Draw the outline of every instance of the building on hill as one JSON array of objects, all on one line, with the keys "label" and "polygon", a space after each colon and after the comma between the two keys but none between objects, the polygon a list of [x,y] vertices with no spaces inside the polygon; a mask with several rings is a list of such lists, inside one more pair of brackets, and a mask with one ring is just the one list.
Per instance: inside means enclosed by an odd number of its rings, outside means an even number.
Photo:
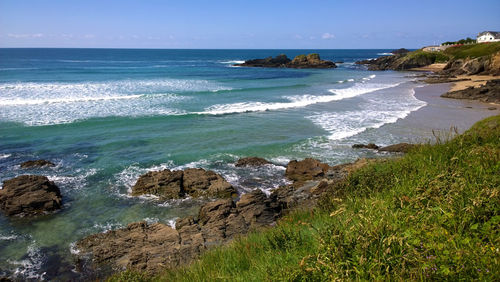
[{"label": "building on hill", "polygon": [[482,32],[477,35],[477,41],[478,43],[491,42],[499,42],[500,40],[500,32],[486,31]]}]

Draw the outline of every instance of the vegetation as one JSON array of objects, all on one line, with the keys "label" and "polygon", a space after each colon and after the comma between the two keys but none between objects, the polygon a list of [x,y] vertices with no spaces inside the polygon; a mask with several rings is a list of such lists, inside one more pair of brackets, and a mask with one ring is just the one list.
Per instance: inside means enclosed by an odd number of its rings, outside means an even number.
[{"label": "vegetation", "polygon": [[492,43],[487,43],[468,45],[450,47],[443,51],[443,53],[452,57],[456,59],[475,58],[484,56],[488,56],[500,51],[500,42],[490,42]]},{"label": "vegetation", "polygon": [[425,57],[427,58],[434,63],[443,63],[447,62],[450,58],[448,55],[444,54],[441,52],[430,52],[419,50],[411,52],[410,52],[405,56],[409,59],[417,59]]},{"label": "vegetation", "polygon": [[441,44],[443,45],[450,45],[467,44],[472,44],[476,43],[476,40],[469,37],[465,38],[467,39],[462,39],[454,42],[448,41]]},{"label": "vegetation", "polygon": [[113,277],[110,281],[144,281],[149,280],[172,281],[250,281],[273,280],[313,281],[346,280],[474,280],[499,281],[500,275],[500,115],[479,122],[465,133],[449,141],[442,141],[449,138],[437,137],[437,145],[421,145],[401,158],[370,164],[350,175],[345,182],[334,185],[315,210],[294,212],[283,218],[276,227],[238,239],[230,245],[214,249],[204,254],[201,259],[190,266],[166,271],[157,277],[149,278],[140,273],[126,272]]}]

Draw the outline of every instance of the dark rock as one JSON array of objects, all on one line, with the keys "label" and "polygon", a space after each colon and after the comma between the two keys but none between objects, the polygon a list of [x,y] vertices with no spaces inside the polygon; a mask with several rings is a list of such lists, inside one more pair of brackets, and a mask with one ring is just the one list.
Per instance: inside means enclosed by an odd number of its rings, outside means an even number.
[{"label": "dark rock", "polygon": [[3,181],[3,189],[0,190],[0,208],[6,215],[11,216],[17,215],[24,216],[33,216],[60,209],[62,205],[62,199],[59,188],[45,176],[31,175],[24,175]]},{"label": "dark rock", "polygon": [[437,76],[431,76],[421,81],[430,84],[445,83],[449,83],[463,81],[468,81],[472,79],[468,78],[461,78],[459,79],[452,75],[451,76],[445,75],[441,75]]},{"label": "dark rock", "polygon": [[482,102],[489,103],[500,103],[500,79],[495,79],[497,80],[492,80],[488,81],[485,85],[478,87],[471,87],[461,90],[444,93],[441,97],[459,99],[477,100]]},{"label": "dark rock", "polygon": [[256,157],[248,157],[246,158],[239,159],[235,165],[236,167],[255,166],[260,166],[270,164],[272,163],[262,158]]},{"label": "dark rock", "polygon": [[337,66],[333,62],[325,60],[321,60],[318,54],[301,55],[297,56],[291,61],[287,56],[282,54],[277,56],[274,58],[270,57],[263,59],[258,59],[248,60],[241,64],[235,64],[235,66],[252,67],[270,67],[277,68],[275,67],[284,68],[334,68]]},{"label": "dark rock", "polygon": [[399,48],[401,49],[397,49],[390,52],[391,53],[395,55],[404,54],[409,53],[410,51],[404,48]]},{"label": "dark rock", "polygon": [[288,163],[285,174],[289,179],[296,181],[310,180],[315,178],[324,176],[327,171],[329,167],[328,164],[321,163],[320,161],[311,158],[307,158],[301,161],[292,160]]},{"label": "dark rock", "polygon": [[495,110],[498,108],[494,107],[489,107],[486,109],[491,110]]},{"label": "dark rock", "polygon": [[171,171],[167,169],[161,171],[152,171],[140,176],[136,183],[132,188],[132,195],[136,196],[144,194],[150,194],[159,196],[163,198],[170,199],[175,199],[184,197],[185,193],[182,185],[183,171]]},{"label": "dark rock", "polygon": [[345,62],[343,61],[336,61],[333,63],[338,64],[342,64]]},{"label": "dark rock", "polygon": [[319,54],[313,53],[314,54],[303,55],[299,55],[297,56],[289,63],[287,65],[288,68],[298,68],[300,69],[305,68],[336,68],[336,66],[333,62],[325,60],[321,60]]},{"label": "dark rock", "polygon": [[356,144],[352,145],[352,148],[357,149],[363,148],[367,149],[371,149],[375,150],[379,148],[380,147],[375,144],[371,143],[367,144]]},{"label": "dark rock", "polygon": [[401,143],[397,144],[391,145],[377,149],[380,151],[389,152],[391,152],[406,153],[419,145],[413,144],[404,143]]},{"label": "dark rock", "polygon": [[369,70],[408,70],[414,68],[426,66],[434,63],[434,61],[431,57],[422,55],[408,56],[405,53],[388,56],[383,56],[376,59],[358,61],[357,64],[367,65]]},{"label": "dark rock", "polygon": [[49,161],[41,159],[42,160],[30,160],[25,162],[20,165],[21,168],[25,168],[42,167],[48,166],[52,167],[56,165],[55,164]]},{"label": "dark rock", "polygon": [[151,194],[159,196],[163,199],[174,199],[181,198],[187,195],[194,197],[231,197],[236,195],[236,189],[221,176],[212,171],[208,171],[203,169],[190,168],[183,171],[171,171],[167,169],[162,171],[154,172],[149,172],[140,176],[137,182],[132,188],[132,195],[136,196],[144,194]]}]

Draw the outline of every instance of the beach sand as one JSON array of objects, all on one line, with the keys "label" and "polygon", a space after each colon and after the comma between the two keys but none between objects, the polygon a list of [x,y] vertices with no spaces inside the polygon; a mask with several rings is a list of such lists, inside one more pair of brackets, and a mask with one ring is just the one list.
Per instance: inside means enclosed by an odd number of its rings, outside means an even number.
[{"label": "beach sand", "polygon": [[489,110],[492,106],[491,104],[483,103],[471,100],[463,100],[444,98],[439,96],[448,91],[451,86],[449,82],[443,84],[432,84],[421,87],[415,89],[415,97],[423,101],[427,102],[427,105],[416,111],[411,113],[405,118],[397,122],[397,127],[403,130],[414,132],[421,132],[421,136],[430,136],[433,130],[441,132],[449,132],[451,127],[455,127],[461,133],[470,128],[474,123],[487,117],[500,114],[500,106],[493,110]]},{"label": "beach sand", "polygon": [[472,87],[476,87],[484,85],[488,80],[496,79],[500,79],[500,76],[482,75],[460,75],[462,76],[457,76],[457,79],[469,79],[471,80],[467,80],[454,82],[450,90],[451,91],[456,91],[465,89],[472,86]]},{"label": "beach sand", "polygon": [[435,72],[443,70],[444,68],[447,64],[445,63],[437,63],[426,66],[415,68],[410,69],[410,71],[414,71]]}]

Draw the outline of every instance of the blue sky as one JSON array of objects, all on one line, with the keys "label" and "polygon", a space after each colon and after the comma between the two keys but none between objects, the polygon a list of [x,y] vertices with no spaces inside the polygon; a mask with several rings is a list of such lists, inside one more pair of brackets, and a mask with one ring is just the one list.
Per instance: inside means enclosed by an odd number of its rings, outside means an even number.
[{"label": "blue sky", "polygon": [[500,31],[500,1],[428,0],[415,1],[401,0],[395,1],[333,0],[282,1],[272,0],[227,0],[179,0],[175,1],[145,0],[0,0],[0,47],[69,47],[132,48],[335,48],[417,48],[425,45],[474,36],[480,31],[489,30]]}]

